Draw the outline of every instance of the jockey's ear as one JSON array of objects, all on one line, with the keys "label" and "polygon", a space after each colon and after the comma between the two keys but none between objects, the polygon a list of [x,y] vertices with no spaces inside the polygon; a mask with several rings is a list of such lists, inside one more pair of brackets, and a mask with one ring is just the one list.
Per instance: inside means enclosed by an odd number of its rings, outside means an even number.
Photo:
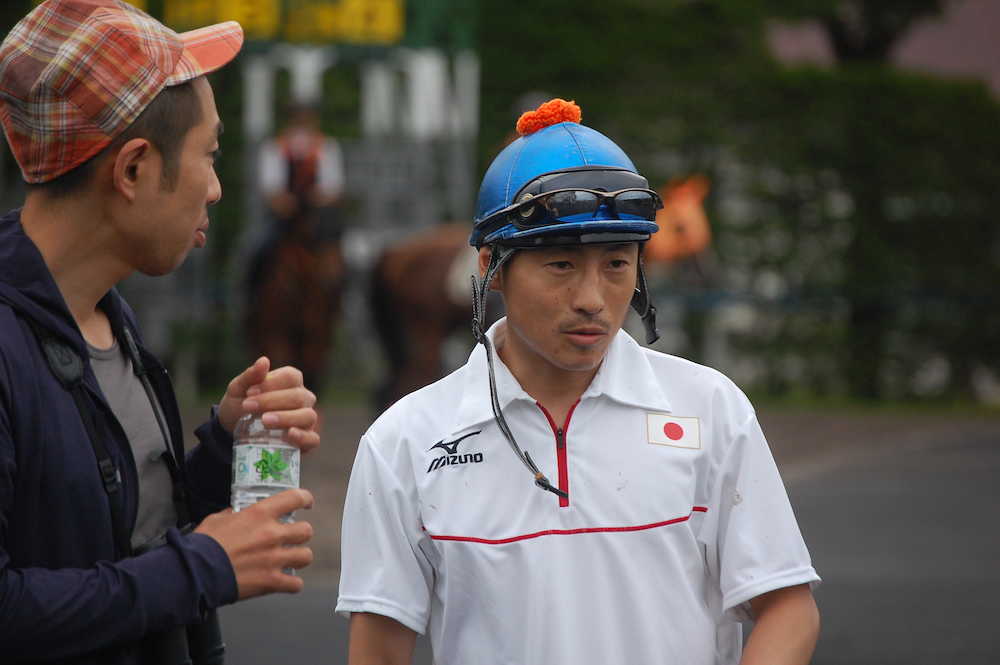
[{"label": "jockey's ear", "polygon": [[[492,255],[492,250],[488,246],[484,246],[479,249],[478,264],[480,278],[484,277],[488,269]],[[503,271],[503,266],[500,271],[498,271],[489,287],[490,290],[500,290],[500,281]]]},{"label": "jockey's ear", "polygon": [[479,249],[478,258],[478,265],[480,278],[484,277],[488,268],[492,253],[489,247],[484,246]]}]

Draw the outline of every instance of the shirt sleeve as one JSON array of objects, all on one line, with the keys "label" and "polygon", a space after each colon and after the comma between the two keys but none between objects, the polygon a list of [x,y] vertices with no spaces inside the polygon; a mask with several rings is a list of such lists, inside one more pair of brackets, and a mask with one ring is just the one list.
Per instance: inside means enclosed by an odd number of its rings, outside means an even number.
[{"label": "shirt sleeve", "polygon": [[320,191],[325,195],[332,197],[340,196],[344,187],[344,170],[342,153],[338,141],[328,138],[323,141],[322,149],[320,153],[317,186]]},{"label": "shirt sleeve", "polygon": [[261,146],[259,155],[258,170],[258,184],[263,195],[270,195],[287,190],[288,168],[276,141],[268,141]]},{"label": "shirt sleeve", "polygon": [[186,453],[185,470],[193,521],[199,522],[210,514],[224,509],[230,506],[231,472],[233,437],[222,425],[218,416],[218,405],[213,405],[209,419],[194,431],[199,443]]},{"label": "shirt sleeve", "polygon": [[819,581],[794,515],[783,483],[755,414],[747,402],[748,415],[730,430],[732,439],[723,454],[712,484],[709,515],[714,514],[714,542],[707,543],[709,558],[716,564],[724,613],[734,620],[751,619],[749,601],[765,592],[805,583],[815,584]]},{"label": "shirt sleeve", "polygon": [[418,514],[418,499],[404,450],[382,451],[366,435],[361,441],[351,476],[345,504],[342,534],[342,565],[339,595],[336,611],[346,617],[355,612],[366,612],[388,616],[420,634],[425,632],[428,619],[433,575],[432,565],[421,549],[426,539]]}]

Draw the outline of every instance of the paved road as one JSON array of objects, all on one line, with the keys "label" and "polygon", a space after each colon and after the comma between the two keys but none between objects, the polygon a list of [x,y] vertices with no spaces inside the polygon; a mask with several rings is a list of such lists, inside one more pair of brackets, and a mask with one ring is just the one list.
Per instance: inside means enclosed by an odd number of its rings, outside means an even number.
[{"label": "paved road", "polygon": [[865,457],[793,483],[790,493],[818,571],[825,581],[816,593],[825,624],[813,665],[997,665],[1000,661],[1000,429],[994,432],[919,449],[906,448],[886,451],[874,458]]},{"label": "paved road", "polygon": [[[808,455],[778,455],[792,500],[817,567],[825,582],[816,593],[823,616],[823,631],[813,665],[998,665],[1000,656],[1000,421],[968,430],[940,428],[928,436],[900,436],[898,442],[868,446],[852,432],[853,445]],[[345,663],[347,622],[332,615],[335,572],[307,574],[310,590],[300,596],[267,598],[224,609],[223,622],[230,649],[230,664],[239,665]],[[432,662],[425,643],[415,662],[422,665]]]}]

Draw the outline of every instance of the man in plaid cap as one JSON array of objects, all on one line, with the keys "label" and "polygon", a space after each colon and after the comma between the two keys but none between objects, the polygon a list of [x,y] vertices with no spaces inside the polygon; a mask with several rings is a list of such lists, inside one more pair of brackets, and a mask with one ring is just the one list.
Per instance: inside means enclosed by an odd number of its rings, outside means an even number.
[{"label": "man in plaid cap", "polygon": [[289,441],[306,451],[319,445],[314,400],[295,368],[272,369],[263,357],[234,379],[208,421],[196,431],[200,443],[185,455],[177,404],[164,368],[142,346],[133,314],[113,286],[134,271],[158,276],[174,270],[192,248],[204,246],[209,228],[207,208],[222,196],[214,165],[221,125],[206,75],[230,61],[242,46],[242,28],[233,21],[179,34],[119,0],[47,0],[16,25],[0,46],[0,122],[28,187],[24,206],[0,217],[0,638],[4,662],[113,663],[188,662],[189,643],[193,662],[221,662],[209,621],[215,608],[254,595],[301,590],[303,580],[281,571],[311,563],[309,523],[282,524],[279,517],[313,502],[306,490],[289,490],[237,514],[222,512],[228,504],[233,425],[246,412],[262,413],[265,425],[289,429]]}]

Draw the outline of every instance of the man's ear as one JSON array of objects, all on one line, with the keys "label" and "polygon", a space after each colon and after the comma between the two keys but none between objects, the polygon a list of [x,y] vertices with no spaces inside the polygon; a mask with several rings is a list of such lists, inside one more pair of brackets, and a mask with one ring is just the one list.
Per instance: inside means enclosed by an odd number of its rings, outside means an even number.
[{"label": "man's ear", "polygon": [[492,252],[489,247],[481,247],[478,251],[478,265],[480,278],[484,277],[488,268]]},{"label": "man's ear", "polygon": [[115,156],[112,170],[113,188],[130,202],[135,200],[141,185],[147,178],[154,176],[159,177],[153,164],[155,153],[150,142],[146,139],[136,138],[128,141],[119,148]]},{"label": "man's ear", "polygon": [[[479,249],[478,263],[480,279],[484,278],[489,267],[492,253],[490,247],[483,247]],[[502,271],[498,271],[489,287],[490,290],[500,290],[502,284],[501,279],[502,275]]]}]

